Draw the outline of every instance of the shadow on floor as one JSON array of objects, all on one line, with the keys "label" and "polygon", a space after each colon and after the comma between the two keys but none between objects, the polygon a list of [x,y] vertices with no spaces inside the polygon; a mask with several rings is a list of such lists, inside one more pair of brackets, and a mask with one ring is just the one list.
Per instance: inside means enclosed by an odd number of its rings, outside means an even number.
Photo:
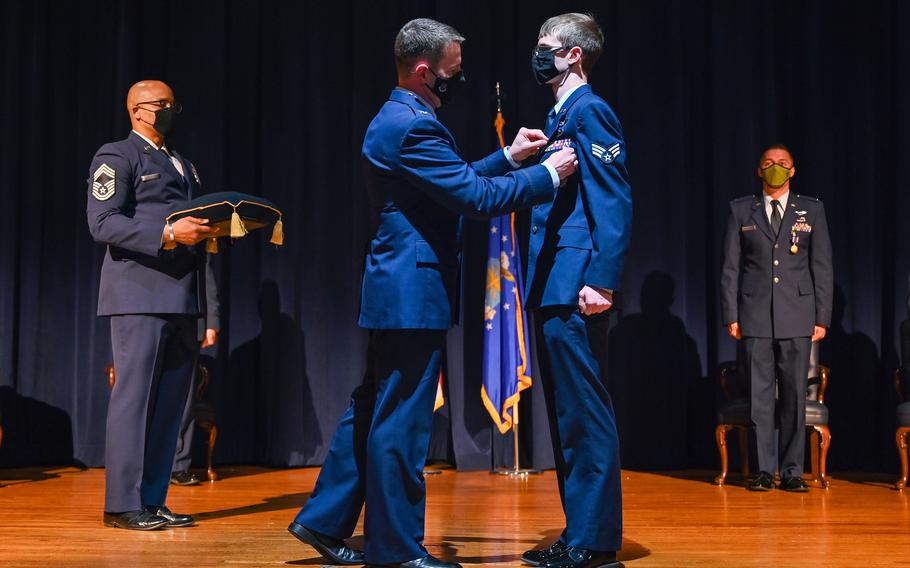
[{"label": "shadow on floor", "polygon": [[274,511],[300,509],[310,496],[310,492],[301,492],[266,498],[263,502],[245,506],[206,512],[194,513],[193,515],[197,520],[202,521]]}]

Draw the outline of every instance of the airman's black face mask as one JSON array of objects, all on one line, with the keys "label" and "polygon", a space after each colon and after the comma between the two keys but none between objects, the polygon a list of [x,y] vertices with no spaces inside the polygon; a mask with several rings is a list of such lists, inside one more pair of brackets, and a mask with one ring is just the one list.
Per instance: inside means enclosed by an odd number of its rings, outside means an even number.
[{"label": "airman's black face mask", "polygon": [[176,118],[175,107],[171,107],[162,109],[155,111],[155,120],[152,126],[162,137],[167,138],[168,135],[172,133],[175,126]]},{"label": "airman's black face mask", "polygon": [[562,47],[556,47],[546,51],[542,51],[535,49],[532,54],[531,65],[536,81],[541,85],[545,84],[569,70],[568,69],[561,71],[557,68],[556,59],[556,52],[568,48]]}]

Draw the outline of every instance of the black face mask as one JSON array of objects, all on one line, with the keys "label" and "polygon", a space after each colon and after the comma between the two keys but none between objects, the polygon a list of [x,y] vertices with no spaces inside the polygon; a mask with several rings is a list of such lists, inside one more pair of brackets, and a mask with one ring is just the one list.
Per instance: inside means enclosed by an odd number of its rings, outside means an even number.
[{"label": "black face mask", "polygon": [[556,52],[563,48],[560,48],[547,51],[539,51],[535,50],[532,54],[531,65],[536,81],[541,85],[548,83],[551,80],[568,71],[568,68],[563,71],[558,70],[556,63]]},{"label": "black face mask", "polygon": [[177,113],[174,107],[162,109],[155,111],[155,120],[152,126],[161,136],[165,138],[173,132],[175,126]]},{"label": "black face mask", "polygon": [[429,87],[432,92],[438,97],[443,106],[450,103],[453,97],[464,87],[466,80],[464,72],[460,71],[451,77],[447,78],[442,78],[434,72],[428,66],[428,70],[433,74],[436,79],[434,85]]}]

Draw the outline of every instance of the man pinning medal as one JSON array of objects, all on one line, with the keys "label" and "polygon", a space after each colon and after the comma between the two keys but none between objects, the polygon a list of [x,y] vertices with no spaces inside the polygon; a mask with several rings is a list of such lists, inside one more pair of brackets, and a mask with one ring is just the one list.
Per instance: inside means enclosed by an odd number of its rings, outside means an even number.
[{"label": "man pinning medal", "polygon": [[182,413],[201,342],[214,343],[217,333],[214,280],[204,247],[196,246],[206,238],[216,236],[218,229],[207,227],[205,219],[185,218],[168,225],[164,219],[184,202],[201,193],[201,183],[194,165],[165,144],[181,108],[169,86],[159,81],[142,81],[129,88],[126,105],[133,129],[126,139],[101,146],[91,162],[88,183],[87,222],[94,240],[107,246],[102,266],[97,315],[110,318],[115,380],[108,405],[105,458],[106,469],[105,526],[137,530],[149,530],[193,525],[192,516],[172,513],[165,505]]},{"label": "man pinning medal", "polygon": [[[792,154],[784,145],[776,144],[767,148],[761,155],[757,171],[763,190],[760,195],[750,195],[733,201],[724,241],[724,255],[721,279],[721,299],[724,322],[730,335],[743,343],[739,363],[740,372],[750,386],[751,416],[755,429],[760,472],[747,486],[752,491],[769,491],[774,488],[773,473],[779,470],[781,477],[779,489],[803,493],[809,489],[803,480],[805,411],[811,344],[824,338],[832,313],[833,283],[832,253],[824,206],[818,199],[792,193],[789,186],[797,168]],[[780,422],[780,460],[776,459],[774,434],[776,411]]]}]

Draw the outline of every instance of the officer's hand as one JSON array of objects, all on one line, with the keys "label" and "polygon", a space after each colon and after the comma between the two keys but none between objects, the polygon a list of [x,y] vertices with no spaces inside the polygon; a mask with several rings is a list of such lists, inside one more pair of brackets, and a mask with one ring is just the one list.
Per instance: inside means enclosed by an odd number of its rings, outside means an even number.
[{"label": "officer's hand", "polygon": [[814,330],[812,337],[812,342],[816,342],[822,340],[826,335],[826,327],[815,325]]},{"label": "officer's hand", "polygon": [[742,339],[741,331],[738,322],[734,322],[727,325],[727,330],[729,335],[735,339],[738,340]]},{"label": "officer's hand", "polygon": [[603,312],[609,310],[613,304],[613,298],[612,293],[600,289],[584,286],[580,291],[578,295],[579,299],[578,301],[579,309],[584,315],[591,315]]},{"label": "officer's hand", "polygon": [[566,147],[554,153],[547,158],[544,162],[550,164],[555,168],[560,180],[564,180],[575,173],[578,163],[575,151],[572,147]]},{"label": "officer's hand", "polygon": [[201,348],[205,348],[213,346],[217,341],[218,334],[218,330],[212,329],[206,329],[205,337],[201,344]]},{"label": "officer's hand", "polygon": [[518,132],[514,140],[509,148],[509,153],[512,159],[517,162],[521,162],[531,156],[546,145],[547,139],[543,131],[536,129],[530,129],[522,127]]},{"label": "officer's hand", "polygon": [[209,220],[192,217],[185,217],[175,222],[171,225],[173,229],[175,239],[177,243],[191,246],[196,244],[207,238],[216,236],[218,232],[217,228],[205,226]]}]

